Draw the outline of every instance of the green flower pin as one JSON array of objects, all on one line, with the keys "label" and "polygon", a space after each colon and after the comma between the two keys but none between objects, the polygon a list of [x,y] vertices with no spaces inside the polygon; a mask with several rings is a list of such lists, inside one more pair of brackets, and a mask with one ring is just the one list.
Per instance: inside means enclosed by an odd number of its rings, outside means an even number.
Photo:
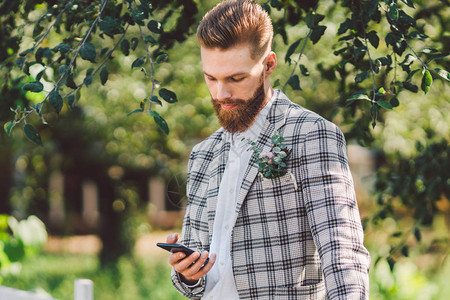
[{"label": "green flower pin", "polygon": [[272,179],[283,176],[287,173],[287,161],[292,151],[288,149],[284,143],[284,139],[280,133],[276,131],[271,139],[273,145],[272,146],[270,152],[262,152],[262,149],[256,147],[256,142],[248,141],[251,146],[249,149],[254,151],[254,156],[257,160],[258,164],[258,170],[261,175],[265,178]]}]

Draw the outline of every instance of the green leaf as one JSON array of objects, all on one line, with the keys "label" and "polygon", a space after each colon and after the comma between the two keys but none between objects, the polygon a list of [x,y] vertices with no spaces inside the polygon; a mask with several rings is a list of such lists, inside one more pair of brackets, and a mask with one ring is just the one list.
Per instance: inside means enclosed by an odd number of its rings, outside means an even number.
[{"label": "green leaf", "polygon": [[109,73],[108,72],[108,71],[105,66],[101,71],[100,73],[100,77],[102,85],[105,85],[106,81],[107,83]]},{"label": "green leaf", "polygon": [[287,82],[294,90],[302,90],[300,86],[300,81],[298,75],[294,75],[290,77]]},{"label": "green leaf", "polygon": [[369,72],[367,71],[360,73],[355,76],[355,83],[360,83],[364,81],[364,80],[368,78]]},{"label": "green leaf", "polygon": [[92,75],[89,75],[85,77],[83,81],[83,82],[86,86],[87,87],[92,83],[93,79]]},{"label": "green leaf", "polygon": [[137,47],[139,43],[139,39],[135,37],[131,39],[131,49],[134,51]]},{"label": "green leaf", "polygon": [[132,69],[136,67],[138,68],[143,66],[146,60],[146,56],[141,56],[143,57],[138,58],[133,62],[131,67]]},{"label": "green leaf", "polygon": [[372,118],[372,127],[374,128],[376,125],[376,121],[378,113],[378,106],[374,105],[372,105],[370,109],[370,114]]},{"label": "green leaf", "polygon": [[155,111],[151,111],[149,115],[152,116],[155,122],[162,131],[167,135],[169,134],[169,128],[167,122]]},{"label": "green leaf", "polygon": [[381,65],[385,66],[393,64],[392,63],[392,59],[390,55],[385,56],[387,57],[381,57],[377,59],[376,60],[376,61],[380,61]]},{"label": "green leaf", "polygon": [[291,44],[286,53],[285,60],[285,62],[290,64],[291,62],[290,56],[295,52],[299,45],[302,39],[303,38],[298,39],[298,40]]},{"label": "green leaf", "polygon": [[346,101],[363,100],[371,101],[371,99],[366,95],[366,91],[358,91],[350,96],[350,97],[346,99]]},{"label": "green leaf", "polygon": [[73,74],[72,72],[69,72],[66,82],[66,86],[73,89],[77,89],[77,86],[75,82],[74,83]]},{"label": "green leaf", "polygon": [[70,67],[66,65],[60,65],[58,69],[60,75],[62,75],[66,73],[66,72],[70,70]]},{"label": "green leaf", "polygon": [[128,39],[123,39],[120,46],[121,48],[122,53],[126,56],[128,56],[130,52],[130,41],[129,43]]},{"label": "green leaf", "polygon": [[162,106],[162,103],[157,96],[153,96],[150,98],[150,102],[153,103],[160,104],[158,105]]},{"label": "green leaf", "polygon": [[163,32],[162,24],[154,20],[150,20],[147,26],[148,28],[151,32],[159,34]]},{"label": "green leaf", "polygon": [[420,69],[416,69],[416,70],[411,71],[408,75],[405,81],[409,81],[416,73],[420,71]]},{"label": "green leaf", "polygon": [[420,230],[416,227],[414,230],[414,235],[417,241],[420,242],[421,240],[421,234]]},{"label": "green leaf", "polygon": [[399,105],[399,101],[397,97],[393,97],[390,101],[391,106],[394,107],[398,107]]},{"label": "green leaf", "polygon": [[418,52],[422,53],[431,54],[438,53],[439,51],[435,49],[431,48],[430,48],[426,47],[428,48],[424,48]]},{"label": "green leaf", "polygon": [[404,82],[403,83],[403,87],[408,90],[412,92],[417,93],[418,91],[418,86],[406,81]]},{"label": "green leaf", "polygon": [[432,84],[432,77],[429,71],[427,70],[426,69],[422,78],[421,84],[421,88],[424,92],[426,94],[429,92],[431,84]]},{"label": "green leaf", "polygon": [[36,93],[41,92],[43,89],[44,88],[42,83],[38,81],[34,81],[36,82],[31,82],[24,85],[23,88],[26,91],[28,91]]},{"label": "green leaf", "polygon": [[110,36],[112,36],[115,34],[119,34],[124,32],[124,30],[120,23],[120,19],[115,19],[109,16],[106,16],[103,20],[99,22],[99,27],[101,31]]},{"label": "green leaf", "polygon": [[385,101],[379,101],[375,103],[378,103],[376,104],[383,108],[392,110],[393,108],[392,106],[389,102]]},{"label": "green leaf", "polygon": [[428,37],[428,36],[417,31],[413,31],[407,34],[409,35],[407,35],[409,38],[423,40],[430,37]]},{"label": "green leaf", "polygon": [[408,6],[412,8],[415,8],[413,3],[412,0],[400,0]]},{"label": "green leaf", "polygon": [[167,61],[169,56],[165,53],[163,53],[159,55],[156,59],[156,63],[158,64],[164,62],[166,62]]},{"label": "green leaf", "polygon": [[76,98],[74,94],[70,94],[72,95],[69,95],[67,100],[69,108],[72,109],[74,108]]},{"label": "green leaf", "polygon": [[318,26],[313,30],[311,34],[310,39],[313,43],[313,44],[317,43],[320,39],[321,37],[324,33],[327,27],[322,25],[321,25],[319,26]]},{"label": "green leaf", "polygon": [[39,133],[35,127],[33,125],[29,124],[25,124],[24,129],[25,136],[32,142],[36,144],[37,145],[42,146],[42,141]]},{"label": "green leaf", "polygon": [[59,114],[63,106],[63,100],[58,91],[56,90],[54,90],[49,93],[49,97],[48,95],[50,105],[54,108],[57,113]]},{"label": "green leaf", "polygon": [[62,54],[64,54],[70,51],[71,47],[69,44],[65,43],[61,43],[59,44],[52,49],[52,51],[59,52]]},{"label": "green leaf", "polygon": [[103,56],[109,49],[110,48],[106,47],[104,48],[103,48],[100,50],[99,57]]},{"label": "green leaf", "polygon": [[11,122],[11,121],[4,124],[4,129],[7,135],[10,136],[11,131],[12,129],[17,123],[13,121]]},{"label": "green leaf", "polygon": [[450,73],[448,71],[437,68],[433,70],[437,73],[437,75],[443,79],[448,80],[446,81],[450,81]]},{"label": "green leaf", "polygon": [[94,63],[95,63],[96,53],[96,51],[94,46],[92,43],[88,42],[83,45],[82,46],[79,53],[82,59],[90,61]]},{"label": "green leaf", "polygon": [[432,82],[432,78],[431,73],[427,70],[425,70],[423,78],[424,80],[425,85],[430,86],[431,86]]},{"label": "green leaf", "polygon": [[40,80],[44,74],[46,69],[45,69],[41,71],[37,74],[36,79],[36,81],[40,81]]},{"label": "green leaf", "polygon": [[144,110],[140,108],[138,109],[137,109],[129,113],[127,116],[128,117],[134,114],[138,113],[142,113],[143,111]]},{"label": "green leaf", "polygon": [[399,16],[398,7],[398,5],[394,2],[390,4],[389,9],[389,15],[392,20],[397,21]]},{"label": "green leaf", "polygon": [[171,104],[177,102],[177,97],[175,93],[167,89],[163,88],[159,90],[159,96],[162,98],[167,102]]},{"label": "green leaf", "polygon": [[273,89],[274,88],[280,85],[280,80],[278,79],[276,79],[273,85]]},{"label": "green leaf", "polygon": [[403,62],[399,63],[399,65],[409,65],[413,63],[416,59],[416,57],[415,56],[411,54],[407,54]]},{"label": "green leaf", "polygon": [[374,31],[369,31],[371,32],[367,33],[367,37],[369,41],[374,48],[378,48],[379,44],[379,40],[380,40],[376,32]]},{"label": "green leaf", "polygon": [[319,22],[323,20],[326,17],[323,15],[317,14],[313,12],[309,12],[311,13],[308,13],[305,19],[305,23],[306,23],[308,28],[313,29],[317,26]]},{"label": "green leaf", "polygon": [[300,67],[301,74],[304,76],[309,76],[310,74],[308,70],[304,65],[300,64],[299,68]]},{"label": "green leaf", "polygon": [[434,61],[432,60],[436,60],[444,58],[450,55],[450,53],[444,53],[446,54],[441,54],[432,56],[429,60],[429,62]]},{"label": "green leaf", "polygon": [[148,42],[152,44],[156,44],[156,40],[150,35],[149,35],[145,37],[144,40],[146,43]]}]

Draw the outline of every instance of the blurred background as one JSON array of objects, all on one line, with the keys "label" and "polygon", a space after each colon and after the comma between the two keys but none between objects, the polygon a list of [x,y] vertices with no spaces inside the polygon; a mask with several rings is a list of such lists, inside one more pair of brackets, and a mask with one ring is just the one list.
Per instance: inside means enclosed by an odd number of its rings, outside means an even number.
[{"label": "blurred background", "polygon": [[[0,284],[24,290],[31,290],[60,299],[73,299],[73,279],[88,278],[94,281],[95,299],[183,299],[171,285],[168,254],[155,246],[156,242],[163,242],[168,234],[180,231],[186,201],[185,190],[187,160],[192,147],[219,128],[203,77],[194,25],[190,27],[185,41],[175,43],[167,52],[170,60],[156,66],[155,75],[160,84],[177,93],[178,102],[156,108],[169,125],[170,133],[166,136],[146,114],[126,115],[138,107],[151,88],[151,80],[138,70],[130,71],[130,64],[145,53],[144,48],[127,55],[119,51],[114,52],[114,60],[108,61],[109,79],[103,86],[98,80],[80,90],[79,100],[71,111],[65,103],[59,115],[50,108],[43,112],[48,125],[41,124],[38,116],[31,120],[41,134],[43,146],[37,146],[26,139],[22,131],[14,129],[9,137],[5,132],[0,133],[0,220]],[[346,135],[351,169],[353,174],[361,216],[365,227],[365,244],[372,256],[371,281],[371,299],[450,299],[450,264],[448,259],[450,215],[449,188],[449,141],[450,111],[448,82],[436,79],[428,94],[405,92],[399,96],[400,106],[380,114],[376,128],[370,127],[369,105],[349,113],[350,108],[342,104],[340,83],[328,66],[339,63],[339,57],[334,55],[337,26],[346,18],[345,11],[330,0],[317,9],[325,18],[326,32],[317,44],[307,44],[301,61],[309,76],[301,76],[301,92],[287,85],[285,92],[292,101],[316,112],[337,124]],[[46,94],[25,92],[21,82],[3,87],[0,103],[0,120],[4,123],[11,119],[10,106],[37,104]],[[279,89],[288,80],[293,66],[285,62],[285,54],[289,47],[278,34],[274,41],[274,50],[278,55],[279,63],[272,82],[280,81]],[[290,42],[306,36],[309,28],[285,26]],[[217,1],[195,1],[198,10],[194,16],[195,24]],[[429,24],[438,38],[447,28],[437,21]],[[54,47],[59,37],[51,32],[42,46]],[[32,44],[34,39],[25,36],[22,41],[21,50]],[[30,68],[30,76],[35,78],[40,69]],[[441,13],[448,25],[448,10]],[[139,36],[139,29],[131,28],[130,33]],[[38,13],[44,13],[47,8],[43,3]],[[274,20],[281,12],[273,9]],[[83,60],[78,67],[90,64]],[[382,53],[386,48],[373,51]]]}]

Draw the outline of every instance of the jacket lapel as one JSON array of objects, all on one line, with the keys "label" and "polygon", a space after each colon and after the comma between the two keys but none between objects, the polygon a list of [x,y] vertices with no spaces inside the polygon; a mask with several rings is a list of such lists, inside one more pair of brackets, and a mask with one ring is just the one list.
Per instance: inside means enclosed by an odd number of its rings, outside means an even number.
[{"label": "jacket lapel", "polygon": [[[286,118],[287,110],[291,102],[285,95],[284,93],[279,90],[275,90],[275,94],[274,101],[268,115],[261,132],[256,143],[256,147],[261,148],[263,153],[271,150],[272,144],[271,139],[275,132],[279,130],[286,123]],[[239,192],[238,201],[236,207],[236,218],[248,192],[258,174],[258,164],[255,157],[252,155],[248,166]]]}]

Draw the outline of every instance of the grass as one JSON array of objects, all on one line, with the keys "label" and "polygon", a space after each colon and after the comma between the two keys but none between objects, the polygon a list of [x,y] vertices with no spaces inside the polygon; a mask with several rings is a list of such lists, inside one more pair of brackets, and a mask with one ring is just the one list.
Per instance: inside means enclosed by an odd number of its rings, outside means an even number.
[{"label": "grass", "polygon": [[79,255],[66,255],[45,254],[28,259],[24,262],[20,275],[5,277],[2,285],[29,291],[45,291],[53,297],[58,299],[65,300],[73,300],[73,283],[76,278],[88,278],[94,282],[94,300],[102,300],[131,299],[135,300],[146,299],[156,299],[166,300],[185,299],[173,288],[170,278],[170,268],[165,257],[156,257],[153,262],[127,257],[122,257],[115,266],[108,268],[100,268],[97,256]]},{"label": "grass", "polygon": [[[27,259],[23,264],[22,270],[19,275],[11,275],[5,278],[2,285],[24,290],[45,292],[57,299],[64,300],[73,300],[73,283],[76,278],[88,278],[94,282],[94,300],[100,300],[139,299],[166,300],[185,299],[173,287],[170,278],[170,269],[166,255],[152,255],[152,259],[122,257],[113,267],[105,268],[100,268],[98,258],[94,255],[54,254],[44,254]],[[387,263],[382,262],[371,269],[371,299],[380,300],[394,299],[403,300],[439,300],[450,299],[450,289],[448,283],[450,272],[450,261],[446,260],[441,269],[431,276],[420,270],[410,261],[396,264],[394,272],[390,272]]]}]

